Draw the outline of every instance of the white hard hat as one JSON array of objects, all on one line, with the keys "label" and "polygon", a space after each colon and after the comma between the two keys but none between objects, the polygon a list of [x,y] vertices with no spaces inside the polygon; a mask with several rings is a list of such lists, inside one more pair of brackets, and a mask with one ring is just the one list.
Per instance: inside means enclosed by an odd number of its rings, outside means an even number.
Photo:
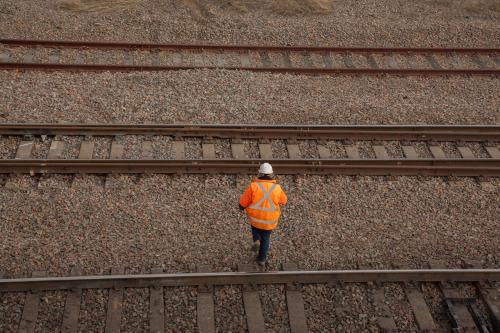
[{"label": "white hard hat", "polygon": [[273,171],[272,166],[268,163],[262,163],[259,169],[259,173],[262,174],[273,174]]}]

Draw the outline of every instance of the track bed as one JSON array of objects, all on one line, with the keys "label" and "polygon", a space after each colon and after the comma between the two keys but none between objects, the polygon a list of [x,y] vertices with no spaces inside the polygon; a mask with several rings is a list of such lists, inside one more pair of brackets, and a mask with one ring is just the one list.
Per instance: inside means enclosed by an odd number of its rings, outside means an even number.
[{"label": "track bed", "polygon": [[[254,173],[258,165],[264,161],[272,163],[279,174],[415,175],[458,176],[500,176],[500,169],[498,143],[500,139],[499,126],[268,126],[234,125],[98,125],[3,124],[0,128],[2,134],[24,134],[23,140],[6,137],[3,150],[8,154],[0,162],[1,173],[169,173],[227,173],[231,174]],[[90,138],[92,134],[104,136],[105,140]],[[116,136],[134,134],[124,139]]]},{"label": "track bed", "polygon": [[[25,292],[24,308],[20,320],[8,312],[3,315],[13,320],[7,325],[0,319],[4,329],[11,330],[18,325],[20,331],[33,330],[37,327],[60,329],[64,332],[72,332],[88,325],[80,319],[81,303],[86,304],[84,292],[90,289],[105,290],[107,295],[107,308],[104,321],[96,324],[109,332],[136,330],[164,331],[172,326],[166,314],[174,310],[166,306],[165,295],[174,292],[182,294],[184,290],[175,287],[192,288],[190,299],[196,299],[196,309],[181,316],[187,322],[196,322],[195,328],[200,332],[224,331],[235,324],[234,319],[227,322],[219,320],[226,314],[217,312],[220,308],[216,301],[214,288],[228,286],[237,289],[241,296],[236,298],[237,308],[244,309],[243,329],[251,333],[267,331],[265,327],[284,331],[303,332],[329,327],[341,328],[346,318],[344,307],[356,299],[343,299],[342,304],[334,303],[321,311],[331,315],[320,319],[324,322],[318,327],[314,320],[306,315],[320,310],[310,303],[310,293],[319,289],[313,284],[326,284],[323,288],[329,289],[322,298],[329,298],[328,294],[333,292],[334,298],[354,286],[365,296],[361,318],[371,317],[357,323],[354,327],[375,330],[388,331],[407,330],[438,331],[445,328],[466,329],[471,332],[490,332],[499,327],[497,291],[495,284],[500,278],[500,269],[481,269],[478,263],[472,264],[474,269],[434,269],[311,271],[299,271],[296,264],[285,263],[281,272],[259,272],[256,266],[249,264],[240,264],[238,273],[228,272],[212,273],[210,266],[199,266],[197,273],[165,274],[161,267],[152,269],[151,274],[133,275],[124,275],[124,269],[119,267],[113,268],[109,276],[82,276],[80,267],[73,268],[70,277],[45,277],[45,272],[34,272],[32,278],[0,279],[0,295],[7,299],[0,311],[6,307],[17,308],[21,304],[13,304],[14,300],[23,298],[22,294],[12,292]],[[60,291],[58,297],[65,299],[64,309],[57,303],[40,304],[40,300],[49,299],[51,291]],[[282,317],[280,311],[285,310],[284,323],[266,322],[264,309]],[[273,294],[279,301],[273,310],[267,307],[270,287],[278,288],[279,292]],[[137,302],[137,296],[150,305],[134,308],[131,313],[128,307],[130,301]],[[132,327],[123,325],[130,320],[130,316],[149,318],[134,323]],[[433,313],[432,304],[437,301],[442,304],[443,313]],[[53,310],[51,317],[38,309],[48,310],[52,304]],[[393,292],[401,292],[403,297],[394,299]],[[321,297],[316,297],[315,302],[321,303]],[[189,315],[195,315],[191,320],[186,320]],[[449,320],[443,320],[443,316],[449,315]],[[438,292],[428,293],[429,288]],[[137,314],[138,309],[147,313]],[[401,310],[408,312],[401,317]],[[318,314],[314,313],[314,319],[318,320]],[[398,311],[392,311],[399,306]]]},{"label": "track bed", "polygon": [[[4,46],[0,58],[0,69],[70,71],[164,71],[198,69],[219,69],[261,72],[318,75],[356,74],[363,75],[391,74],[402,75],[500,75],[500,49],[494,48],[381,48],[339,47],[282,46],[212,45],[166,44],[147,44],[99,42],[26,40],[0,39],[0,45]],[[11,47],[23,47],[15,49]]]}]

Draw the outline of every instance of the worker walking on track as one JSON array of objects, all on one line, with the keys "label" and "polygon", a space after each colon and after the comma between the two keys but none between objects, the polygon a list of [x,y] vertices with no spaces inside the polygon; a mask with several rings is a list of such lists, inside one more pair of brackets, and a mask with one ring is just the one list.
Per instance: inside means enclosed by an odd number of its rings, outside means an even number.
[{"label": "worker walking on track", "polygon": [[260,266],[264,266],[266,262],[272,230],[276,228],[280,214],[280,205],[285,205],[287,202],[287,197],[280,185],[275,182],[272,166],[268,163],[263,163],[259,169],[259,176],[250,184],[241,197],[239,203],[240,210],[246,210],[251,226],[253,241],[252,250],[258,250],[257,262]]}]

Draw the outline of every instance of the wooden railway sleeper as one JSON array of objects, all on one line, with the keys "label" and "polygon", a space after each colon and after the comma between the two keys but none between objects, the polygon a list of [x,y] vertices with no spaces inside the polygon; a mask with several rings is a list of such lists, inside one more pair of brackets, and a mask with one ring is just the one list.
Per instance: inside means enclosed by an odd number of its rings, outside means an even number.
[{"label": "wooden railway sleeper", "polygon": [[[484,303],[490,317],[490,320],[492,324],[492,331],[496,332],[500,332],[500,298],[498,292],[498,287],[496,281],[486,280],[478,281],[475,283],[478,295]],[[469,268],[478,269],[482,268],[482,263],[479,261],[465,261],[465,267]]]},{"label": "wooden railway sleeper", "polygon": [[477,302],[474,302],[467,305],[479,330],[483,333],[488,333],[493,332],[492,328],[489,326],[486,320],[481,313],[476,303]]},{"label": "wooden railway sleeper", "polygon": [[[466,297],[448,297],[444,299],[444,303],[446,306],[446,310],[450,319],[452,323],[454,333],[455,332],[472,332],[489,333],[493,331],[487,326],[486,322],[478,310],[476,302],[476,298]],[[467,308],[474,322],[474,326],[463,323],[461,317],[456,310],[456,307],[460,305]]]},{"label": "wooden railway sleeper", "polygon": [[[485,333],[478,328],[476,324],[476,320],[473,315],[468,306],[471,301],[475,302],[476,298],[461,297],[455,281],[444,281],[437,284],[444,298],[444,303],[447,309],[447,312],[452,322],[452,325],[456,332],[476,332]],[[434,269],[438,269],[446,267],[444,263],[440,261],[430,261],[430,267]]]}]

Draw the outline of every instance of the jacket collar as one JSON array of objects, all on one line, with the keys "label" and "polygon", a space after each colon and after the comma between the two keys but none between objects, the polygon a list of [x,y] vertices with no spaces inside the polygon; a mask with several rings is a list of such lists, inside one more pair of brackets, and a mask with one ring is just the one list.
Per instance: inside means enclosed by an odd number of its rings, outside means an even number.
[{"label": "jacket collar", "polygon": [[262,179],[256,178],[255,177],[254,182],[265,182],[276,183],[276,180],[274,179]]}]

